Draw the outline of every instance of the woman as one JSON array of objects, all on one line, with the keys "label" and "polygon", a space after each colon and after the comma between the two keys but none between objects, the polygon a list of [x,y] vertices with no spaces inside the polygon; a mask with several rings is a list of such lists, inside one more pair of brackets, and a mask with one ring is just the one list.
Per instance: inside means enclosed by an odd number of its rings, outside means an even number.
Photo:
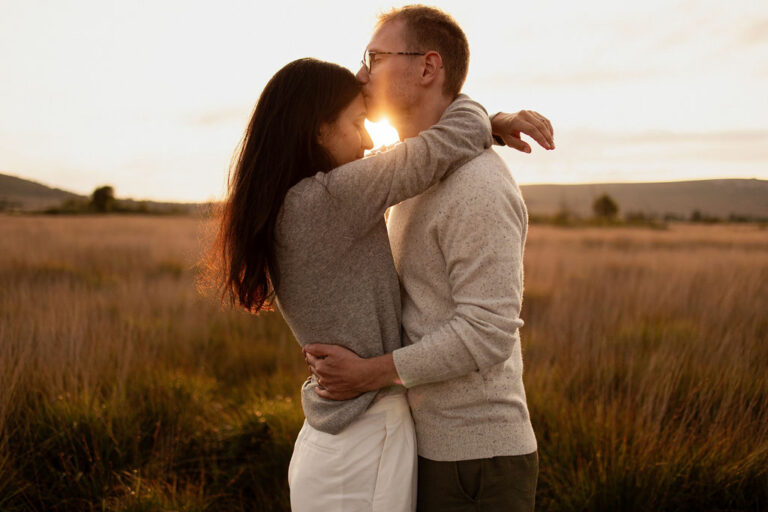
[{"label": "woman", "polygon": [[[400,346],[400,290],[388,242],[384,216],[386,208],[426,190],[453,169],[473,158],[492,144],[490,122],[483,108],[462,95],[452,103],[435,126],[385,152],[363,159],[363,151],[373,146],[363,123],[366,115],[361,89],[353,74],[341,66],[311,59],[299,59],[278,70],[262,92],[247,129],[233,172],[216,248],[222,263],[221,286],[226,297],[254,313],[267,308],[275,299],[301,346],[320,340],[336,340],[366,359],[392,351]],[[313,377],[302,386],[302,402],[306,420],[296,442],[289,472],[292,510],[361,510],[406,511],[415,509],[416,448],[414,430],[403,388],[397,385],[340,401],[323,399],[314,391],[318,384]]]}]

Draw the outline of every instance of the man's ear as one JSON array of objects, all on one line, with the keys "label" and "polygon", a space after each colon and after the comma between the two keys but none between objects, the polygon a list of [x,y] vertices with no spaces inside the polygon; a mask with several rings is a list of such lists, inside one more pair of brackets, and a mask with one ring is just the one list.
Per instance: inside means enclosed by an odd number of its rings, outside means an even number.
[{"label": "man's ear", "polygon": [[423,85],[427,85],[433,82],[439,76],[443,66],[442,58],[438,52],[434,51],[428,51],[425,56],[425,61],[421,76],[421,81]]}]

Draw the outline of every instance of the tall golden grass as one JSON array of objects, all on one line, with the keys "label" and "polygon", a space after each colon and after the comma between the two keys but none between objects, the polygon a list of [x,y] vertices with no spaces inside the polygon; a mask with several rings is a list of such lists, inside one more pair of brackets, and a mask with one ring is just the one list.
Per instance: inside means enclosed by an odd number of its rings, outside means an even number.
[{"label": "tall golden grass", "polygon": [[[114,217],[0,217],[0,510],[288,510],[286,472],[294,437],[302,420],[297,391],[307,373],[298,346],[278,314],[251,315],[222,309],[214,298],[200,296],[194,285],[196,266],[203,252],[206,222],[189,218]],[[542,510],[760,510],[768,507],[768,232],[753,226],[672,226],[667,230],[531,228],[526,253],[523,345],[529,406],[539,441],[541,468],[537,501]]]},{"label": "tall golden grass", "polygon": [[530,409],[540,442],[543,465],[538,493],[544,509],[571,510],[764,510],[768,504],[768,232],[752,226],[674,226],[668,230],[563,230],[534,226],[527,249],[523,341]]}]

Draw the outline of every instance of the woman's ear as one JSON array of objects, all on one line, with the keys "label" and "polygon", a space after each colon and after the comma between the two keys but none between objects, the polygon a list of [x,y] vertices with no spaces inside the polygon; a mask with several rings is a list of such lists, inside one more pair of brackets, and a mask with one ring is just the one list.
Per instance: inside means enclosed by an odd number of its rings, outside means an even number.
[{"label": "woman's ear", "polygon": [[329,125],[326,123],[321,123],[319,127],[316,135],[316,139],[319,145],[325,147],[325,142],[328,136],[330,129]]},{"label": "woman's ear", "polygon": [[333,133],[333,125],[326,123],[320,123],[320,125],[317,129],[317,143],[326,148],[326,144]]}]

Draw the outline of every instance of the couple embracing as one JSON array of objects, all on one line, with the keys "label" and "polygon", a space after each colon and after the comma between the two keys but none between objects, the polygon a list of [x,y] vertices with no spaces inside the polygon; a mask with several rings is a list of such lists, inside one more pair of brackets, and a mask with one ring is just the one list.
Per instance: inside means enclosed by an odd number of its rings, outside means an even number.
[{"label": "couple embracing", "polygon": [[[494,139],[530,153],[519,133],[526,133],[547,149],[554,149],[550,121],[531,111],[489,117],[483,107],[459,92],[467,74],[470,50],[464,33],[452,18],[438,9],[415,5],[381,15],[357,76],[340,66],[311,59],[292,61],[273,76],[258,99],[233,170],[216,248],[222,261],[221,286],[226,296],[254,313],[276,302],[303,349],[312,374],[301,390],[306,421],[298,436],[289,468],[291,507],[295,511],[533,511],[538,468],[537,447],[526,404],[519,333],[527,214],[521,194],[507,167],[491,147]],[[373,147],[363,122],[386,113],[402,142],[363,158],[364,151]]]}]

